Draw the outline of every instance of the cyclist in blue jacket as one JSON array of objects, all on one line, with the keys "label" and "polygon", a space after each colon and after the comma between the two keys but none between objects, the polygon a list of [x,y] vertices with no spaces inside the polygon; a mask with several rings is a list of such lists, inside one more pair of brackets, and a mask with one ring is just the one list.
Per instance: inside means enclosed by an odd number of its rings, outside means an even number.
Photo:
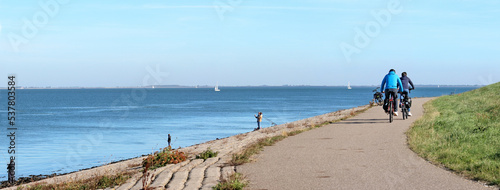
[{"label": "cyclist in blue jacket", "polygon": [[[385,101],[383,102],[387,102],[389,98],[389,95],[392,94],[394,101],[394,105],[398,105],[397,95],[398,91],[403,92],[403,86],[401,81],[398,75],[396,75],[396,71],[392,68],[387,75],[384,78],[381,84],[381,88],[380,92],[385,93]],[[398,106],[394,106],[394,115],[398,117]]]},{"label": "cyclist in blue jacket", "polygon": [[[409,90],[414,90],[415,88],[414,84],[413,83],[409,77],[407,77],[407,73],[405,72],[404,72],[400,75],[402,75],[400,79],[402,83],[403,91],[405,92],[403,92],[409,99]],[[412,116],[411,111],[410,113],[410,108],[408,108],[408,116]],[[403,99],[403,96],[401,96],[401,103]],[[411,85],[411,89],[410,87]]]}]

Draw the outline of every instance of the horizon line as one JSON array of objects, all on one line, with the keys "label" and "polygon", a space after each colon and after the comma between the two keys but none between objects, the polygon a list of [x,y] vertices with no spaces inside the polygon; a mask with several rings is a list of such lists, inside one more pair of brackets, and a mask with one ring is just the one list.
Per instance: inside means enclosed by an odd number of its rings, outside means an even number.
[{"label": "horizon line", "polygon": [[[149,85],[147,86],[125,86],[103,87],[99,87],[77,86],[59,86],[55,87],[51,86],[40,87],[34,86],[16,86],[15,89],[117,89],[140,88],[197,88],[214,88],[216,85]],[[347,85],[219,85],[219,87],[347,87]],[[474,86],[488,86],[486,85],[476,84],[470,85],[472,84],[417,84],[414,86],[433,87],[451,87]],[[351,87],[378,87],[381,85],[351,85]],[[0,87],[0,89],[7,89],[7,87]]]}]

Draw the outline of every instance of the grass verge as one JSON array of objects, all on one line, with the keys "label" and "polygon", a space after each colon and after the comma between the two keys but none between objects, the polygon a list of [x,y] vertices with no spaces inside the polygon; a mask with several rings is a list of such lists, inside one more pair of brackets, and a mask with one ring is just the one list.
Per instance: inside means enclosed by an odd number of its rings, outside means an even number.
[{"label": "grass verge", "polygon": [[56,190],[79,189],[104,189],[110,187],[114,187],[120,185],[124,183],[131,177],[131,173],[123,173],[113,176],[107,175],[90,178],[90,179],[73,182],[67,182],[59,184],[37,184],[30,186],[19,186],[18,189],[37,190]]},{"label": "grass verge", "polygon": [[432,101],[428,102],[424,105],[425,113],[423,117],[415,123],[413,127],[407,132],[409,147],[422,157],[436,164],[441,165],[474,180],[486,181],[491,185],[500,185],[500,120],[499,116],[500,108],[500,83],[496,83],[485,87],[461,94],[441,97]]},{"label": "grass verge", "polygon": [[241,153],[232,155],[232,159],[229,164],[235,166],[250,162],[250,160],[251,156],[256,154],[263,150],[264,146],[270,146],[281,140],[282,140],[287,137],[281,135],[277,135],[279,136],[270,137],[258,140],[258,142],[253,144],[249,146]]}]

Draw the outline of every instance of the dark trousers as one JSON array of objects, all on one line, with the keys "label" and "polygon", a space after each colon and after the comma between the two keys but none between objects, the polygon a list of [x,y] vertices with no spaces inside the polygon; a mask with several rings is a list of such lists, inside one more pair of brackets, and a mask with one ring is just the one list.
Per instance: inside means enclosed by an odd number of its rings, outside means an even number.
[{"label": "dark trousers", "polygon": [[257,129],[260,129],[260,121],[257,121],[258,127]]},{"label": "dark trousers", "polygon": [[398,110],[398,106],[395,105],[398,105],[398,98],[397,93],[398,89],[386,89],[385,92],[385,100],[388,101],[389,99],[389,95],[392,94],[394,102],[393,107],[394,105],[394,111],[397,112]]}]

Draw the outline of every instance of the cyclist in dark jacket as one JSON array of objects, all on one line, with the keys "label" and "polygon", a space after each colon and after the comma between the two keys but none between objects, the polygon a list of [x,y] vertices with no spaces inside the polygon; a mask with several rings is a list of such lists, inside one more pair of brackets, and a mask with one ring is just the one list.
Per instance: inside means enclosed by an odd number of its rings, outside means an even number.
[{"label": "cyclist in dark jacket", "polygon": [[[387,75],[384,78],[381,84],[381,92],[384,93],[385,91],[385,101],[383,102],[387,102],[389,98],[389,93],[390,95],[391,93],[394,98],[394,105],[398,105],[397,94],[399,88],[399,92],[403,92],[402,83],[400,79],[396,74],[395,70],[391,69]],[[394,106],[394,115],[397,116],[398,106]]]},{"label": "cyclist in dark jacket", "polygon": [[[409,90],[411,90],[415,89],[415,87],[413,83],[409,77],[407,77],[407,73],[403,71],[402,76],[400,79],[402,83],[403,89],[403,94],[404,92],[406,96],[409,97]],[[410,108],[408,108],[408,116],[412,116],[411,111],[410,113]],[[403,96],[401,96],[401,103],[403,99]],[[411,84],[411,88],[409,88],[410,86]]]}]

